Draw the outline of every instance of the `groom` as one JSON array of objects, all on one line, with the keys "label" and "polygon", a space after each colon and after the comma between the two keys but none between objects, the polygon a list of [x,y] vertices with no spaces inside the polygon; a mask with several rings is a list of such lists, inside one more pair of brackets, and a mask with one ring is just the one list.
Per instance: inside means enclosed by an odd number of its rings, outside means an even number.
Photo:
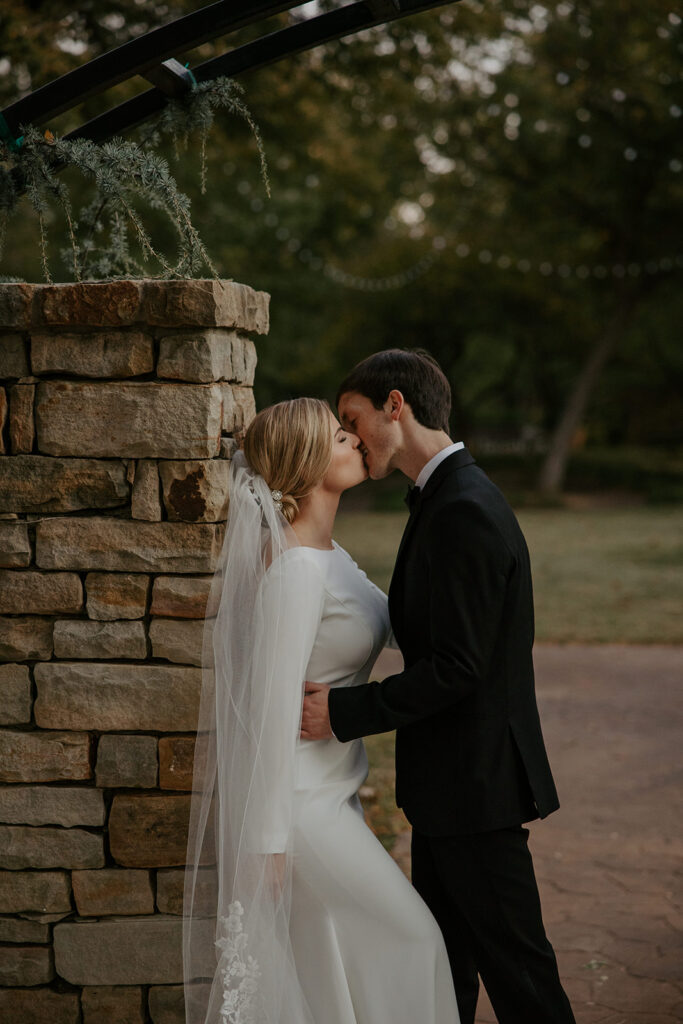
[{"label": "groom", "polygon": [[559,804],[543,741],[535,696],[532,651],[534,628],[531,575],[527,546],[511,507],[461,442],[453,443],[448,435],[451,389],[439,366],[426,352],[391,349],[370,356],[355,367],[339,387],[336,404],[344,427],[358,436],[370,477],[379,480],[397,468],[415,482],[408,495],[410,514],[401,543],[389,592],[390,621],[405,661],[404,670],[379,682],[339,689],[307,683],[301,737],[318,740],[334,734],[341,742],[396,728],[396,800],[412,825],[412,881],[440,924],[448,948],[462,1024],[474,1024],[480,974],[500,1024],[572,1024],[574,1017],[559,978],[554,952],[545,934],[525,822],[550,814]]}]

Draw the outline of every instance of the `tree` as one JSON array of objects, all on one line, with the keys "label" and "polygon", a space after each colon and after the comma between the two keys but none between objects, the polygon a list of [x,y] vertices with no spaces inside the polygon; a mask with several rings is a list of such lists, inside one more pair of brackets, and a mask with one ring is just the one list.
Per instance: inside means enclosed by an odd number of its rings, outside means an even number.
[{"label": "tree", "polygon": [[[543,491],[560,490],[571,445],[603,370],[639,317],[647,317],[659,299],[662,284],[677,270],[681,228],[681,19],[662,1],[643,6],[622,0],[615,31],[615,8],[600,1],[538,5],[520,1],[512,4],[489,3],[472,36],[456,41],[462,87],[458,95],[457,124],[445,125],[437,152],[453,162],[451,172],[443,176],[442,188],[452,186],[454,176],[477,198],[466,208],[470,228],[473,216],[486,222],[486,252],[510,254],[518,267],[522,258],[546,275],[558,309],[561,334],[552,343],[583,361],[567,387],[538,483]],[[482,56],[498,43],[500,53],[486,75]]]},{"label": "tree", "polygon": [[[681,303],[674,277],[680,237],[680,22],[661,0],[640,7],[633,1],[536,4],[525,0],[462,0],[456,5],[398,21],[242,76],[248,104],[264,134],[273,194],[265,196],[248,130],[234,123],[211,139],[208,193],[197,194],[197,156],[191,149],[173,169],[183,190],[193,195],[193,217],[220,272],[272,292],[272,333],[259,344],[258,403],[302,393],[334,395],[337,380],[357,359],[385,345],[426,345],[444,365],[453,386],[458,434],[495,429],[513,433],[530,423],[554,437],[554,470],[546,486],[560,486],[575,425],[584,422],[590,437],[615,441],[631,436],[626,399],[639,390],[651,404],[676,410],[679,367],[673,322]],[[22,88],[43,83],[60,61],[77,63],[195,5],[177,0],[172,8],[130,1],[84,4],[77,15],[57,0],[41,5],[17,4],[4,91],[7,102]],[[35,275],[34,243],[28,231],[15,250],[15,263],[26,276]],[[223,40],[178,57],[194,63],[226,48]],[[81,54],[56,52],[64,24],[72,37],[67,47]],[[102,109],[103,97],[87,101],[87,117]],[[256,28],[230,36],[231,46],[247,40]],[[132,82],[116,88],[118,96],[144,86]],[[160,223],[155,228],[160,244],[167,229]],[[656,321],[657,357],[650,341]]]}]

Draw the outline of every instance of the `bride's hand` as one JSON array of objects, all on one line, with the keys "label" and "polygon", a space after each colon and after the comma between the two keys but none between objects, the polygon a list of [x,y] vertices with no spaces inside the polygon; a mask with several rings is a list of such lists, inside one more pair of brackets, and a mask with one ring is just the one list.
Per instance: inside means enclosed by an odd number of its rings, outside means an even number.
[{"label": "bride's hand", "polygon": [[329,686],[307,681],[305,687],[300,738],[308,740],[321,740],[333,737],[329,716]]}]

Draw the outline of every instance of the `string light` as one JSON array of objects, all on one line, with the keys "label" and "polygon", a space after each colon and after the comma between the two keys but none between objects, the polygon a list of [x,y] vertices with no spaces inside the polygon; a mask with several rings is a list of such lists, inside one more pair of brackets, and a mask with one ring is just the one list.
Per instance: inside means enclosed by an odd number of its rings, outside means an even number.
[{"label": "string light", "polygon": [[[372,292],[394,290],[407,286],[429,271],[447,250],[451,249],[460,260],[471,259],[500,270],[526,275],[537,274],[545,278],[556,277],[566,280],[575,278],[581,281],[634,278],[683,268],[683,254],[652,259],[643,263],[632,261],[627,263],[601,264],[554,262],[547,260],[534,261],[504,253],[495,253],[487,249],[473,249],[464,242],[450,243],[442,236],[436,236],[432,241],[432,248],[406,269],[390,275],[371,277],[350,273],[332,262],[317,255],[282,224],[274,211],[268,211],[263,218],[264,224],[274,232],[275,238],[312,271],[321,273],[340,286],[355,290]],[[263,201],[256,196],[250,203],[252,211],[259,214],[264,208]],[[251,187],[246,180],[237,186],[242,194],[248,194]]]}]

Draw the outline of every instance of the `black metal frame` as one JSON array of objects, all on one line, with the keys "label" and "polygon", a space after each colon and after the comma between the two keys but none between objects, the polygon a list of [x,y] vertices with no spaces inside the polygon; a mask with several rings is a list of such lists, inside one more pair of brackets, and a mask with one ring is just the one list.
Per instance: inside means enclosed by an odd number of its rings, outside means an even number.
[{"label": "black metal frame", "polygon": [[84,138],[101,142],[131,129],[161,111],[170,98],[184,95],[195,82],[207,81],[220,76],[233,77],[245,71],[265,66],[320,45],[399,18],[446,4],[456,0],[361,0],[268,34],[199,65],[190,72],[173,55],[278,13],[301,6],[305,1],[273,2],[269,0],[220,0],[211,5],[143,35],[83,65],[8,106],[2,113],[10,134],[16,136],[22,124],[41,124],[81,103],[87,98],[135,75],[143,75],[154,87],[94,118],[64,137],[70,139]]},{"label": "black metal frame", "polygon": [[165,60],[219,36],[266,17],[297,6],[304,1],[274,2],[270,0],[220,0],[215,3],[142,35],[96,58],[38,89],[5,108],[3,114],[11,131],[17,133],[21,124],[41,124],[120,82],[138,74],[144,76],[156,68]]}]

